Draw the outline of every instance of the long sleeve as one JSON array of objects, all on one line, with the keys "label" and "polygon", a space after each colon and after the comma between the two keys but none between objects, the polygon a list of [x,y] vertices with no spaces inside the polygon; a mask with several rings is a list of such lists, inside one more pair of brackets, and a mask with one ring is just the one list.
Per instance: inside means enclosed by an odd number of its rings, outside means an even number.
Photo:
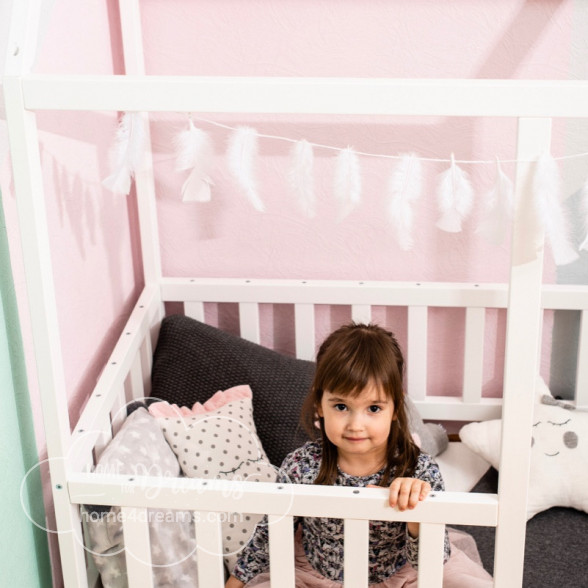
[{"label": "long sleeve", "polygon": [[[236,578],[246,583],[262,572],[266,571],[269,567],[269,543],[268,520],[266,515],[260,522],[250,540],[241,553],[232,572]],[[290,454],[285,458],[279,471],[276,482],[287,484],[312,483],[316,475],[320,461],[319,454],[315,446],[310,443]],[[295,516],[293,533],[301,520]]]}]

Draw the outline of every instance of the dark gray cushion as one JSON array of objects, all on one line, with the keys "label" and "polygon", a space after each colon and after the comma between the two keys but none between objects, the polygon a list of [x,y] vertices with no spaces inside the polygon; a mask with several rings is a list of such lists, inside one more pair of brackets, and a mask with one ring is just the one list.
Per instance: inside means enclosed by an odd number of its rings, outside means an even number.
[{"label": "dark gray cushion", "polygon": [[170,315],[163,320],[154,356],[152,375],[152,397],[179,405],[191,407],[195,402],[204,402],[217,391],[244,384],[250,385],[253,393],[253,413],[259,437],[271,463],[279,466],[287,454],[303,444],[307,437],[299,425],[301,406],[310,387],[314,371],[314,363],[288,357],[182,315]]}]

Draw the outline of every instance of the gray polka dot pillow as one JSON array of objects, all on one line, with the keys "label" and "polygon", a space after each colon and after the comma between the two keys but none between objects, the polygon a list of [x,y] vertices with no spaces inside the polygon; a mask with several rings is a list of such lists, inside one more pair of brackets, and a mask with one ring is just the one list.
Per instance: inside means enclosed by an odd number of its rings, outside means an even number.
[{"label": "gray polka dot pillow", "polygon": [[[188,411],[184,408],[175,411],[177,415],[156,418],[165,437],[177,457],[181,468],[185,475],[190,477],[211,479],[274,482],[276,478],[276,470],[270,463],[258,437],[254,421],[251,394],[250,389],[247,397],[236,399],[208,412],[198,412]],[[227,513],[222,523],[225,562],[229,570],[233,568],[241,548],[246,545],[262,516],[250,514]]]}]

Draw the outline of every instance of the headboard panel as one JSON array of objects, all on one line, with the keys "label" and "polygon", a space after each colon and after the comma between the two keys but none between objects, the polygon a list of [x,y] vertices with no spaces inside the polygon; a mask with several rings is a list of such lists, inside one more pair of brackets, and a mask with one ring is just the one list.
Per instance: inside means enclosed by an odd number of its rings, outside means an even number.
[{"label": "headboard panel", "polygon": [[[298,358],[313,360],[322,335],[318,332],[317,309],[318,305],[349,306],[352,320],[367,322],[373,319],[374,307],[398,307],[406,310],[406,345],[408,390],[424,418],[444,419],[457,421],[499,418],[501,413],[501,399],[484,398],[484,366],[488,354],[504,355],[504,348],[487,349],[487,332],[493,326],[488,324],[488,309],[507,309],[509,287],[504,284],[471,284],[298,280],[229,280],[167,278],[163,280],[162,295],[165,302],[183,302],[185,314],[205,322],[205,302],[237,303],[240,336],[256,343],[261,343],[261,327],[260,308],[261,304],[285,304],[293,306],[295,331],[295,353]],[[456,333],[453,341],[442,341],[440,345],[451,346],[450,353],[461,353],[462,379],[449,394],[431,394],[431,371],[429,353],[432,311],[444,309],[464,309],[464,320],[451,325]],[[546,313],[557,309],[576,310],[586,316],[588,301],[579,288],[576,296],[569,294],[569,287],[546,286],[543,290],[542,305]],[[579,345],[576,391],[578,404],[586,405],[588,374],[586,321],[582,321]],[[503,340],[497,340],[494,344],[499,347]]]}]

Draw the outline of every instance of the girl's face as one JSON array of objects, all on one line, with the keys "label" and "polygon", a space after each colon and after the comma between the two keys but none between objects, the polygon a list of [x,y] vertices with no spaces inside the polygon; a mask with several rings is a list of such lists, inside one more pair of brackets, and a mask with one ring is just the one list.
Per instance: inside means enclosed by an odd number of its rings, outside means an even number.
[{"label": "girl's face", "polygon": [[322,396],[321,403],[317,411],[320,417],[324,418],[325,432],[328,438],[338,449],[339,458],[349,462],[360,458],[370,464],[379,467],[385,462],[388,438],[392,423],[395,417],[393,401],[387,397],[383,390],[371,382],[356,396],[349,395],[343,396],[335,392],[325,391]]}]

